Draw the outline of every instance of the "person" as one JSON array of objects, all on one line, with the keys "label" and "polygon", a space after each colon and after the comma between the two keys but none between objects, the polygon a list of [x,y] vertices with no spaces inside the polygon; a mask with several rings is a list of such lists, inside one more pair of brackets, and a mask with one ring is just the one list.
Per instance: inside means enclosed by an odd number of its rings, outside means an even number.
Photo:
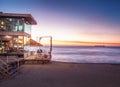
[{"label": "person", "polygon": [[39,49],[39,52],[42,53],[42,49]]},{"label": "person", "polygon": [[38,49],[37,52],[38,56],[40,54],[41,56],[42,52],[42,49]]},{"label": "person", "polygon": [[43,50],[39,49],[38,48],[37,53],[42,53],[42,51]]}]

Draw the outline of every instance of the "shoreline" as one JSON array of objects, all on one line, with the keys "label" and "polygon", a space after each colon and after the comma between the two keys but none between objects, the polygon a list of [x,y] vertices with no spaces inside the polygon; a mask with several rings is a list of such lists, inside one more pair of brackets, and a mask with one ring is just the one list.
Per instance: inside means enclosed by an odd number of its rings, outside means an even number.
[{"label": "shoreline", "polygon": [[71,64],[107,64],[110,65],[108,64],[113,65],[120,65],[120,63],[88,63],[76,62],[70,62],[58,61],[53,61],[51,62],[58,63],[64,63],[68,64],[66,63]]}]

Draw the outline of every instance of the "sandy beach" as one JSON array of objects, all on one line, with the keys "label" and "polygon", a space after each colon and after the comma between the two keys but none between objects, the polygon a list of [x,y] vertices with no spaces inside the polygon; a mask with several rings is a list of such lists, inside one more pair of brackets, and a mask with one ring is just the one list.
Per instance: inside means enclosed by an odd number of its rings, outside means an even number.
[{"label": "sandy beach", "polygon": [[25,65],[21,66],[21,70],[20,74],[15,77],[11,79],[4,80],[0,82],[0,87],[120,87],[120,65],[108,64],[89,64],[71,63],[53,62],[48,64],[32,65]]}]

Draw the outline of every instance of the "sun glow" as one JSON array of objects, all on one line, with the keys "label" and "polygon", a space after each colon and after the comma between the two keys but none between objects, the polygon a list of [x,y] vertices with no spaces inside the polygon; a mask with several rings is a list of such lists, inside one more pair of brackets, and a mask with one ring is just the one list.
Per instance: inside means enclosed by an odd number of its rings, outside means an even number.
[{"label": "sun glow", "polygon": [[[49,14],[49,17],[45,15],[41,17],[42,22],[38,20],[39,24],[35,26],[33,26],[32,34],[32,38],[37,39],[37,37],[44,36],[48,36],[48,35],[53,37],[54,43],[60,45],[80,45],[78,44],[85,45],[95,45],[95,43],[75,43],[76,41],[85,42],[96,42],[102,44],[107,43],[120,43],[120,27],[118,24],[117,26],[105,20],[105,18],[101,18],[99,22],[98,19],[100,18],[90,18],[83,15],[79,17],[73,17],[69,15],[58,14],[53,12]],[[48,14],[49,11],[46,11],[42,13],[44,14]],[[75,41],[74,43],[72,42],[63,42],[66,41]],[[114,44],[111,44],[112,45]]]},{"label": "sun glow", "polygon": [[[83,26],[77,26],[74,28],[78,28],[74,30],[73,27],[67,27],[70,29],[66,29],[65,25],[63,26],[58,26],[60,27],[55,26],[47,25],[49,26],[42,25],[40,26],[33,26],[32,35],[32,39],[33,37],[36,41],[38,37],[43,36],[48,36],[48,35],[52,36],[54,41],[53,42],[54,45],[75,45],[73,46],[78,45],[76,46],[81,45],[116,45],[114,46],[118,45],[116,46],[120,45],[119,42],[120,44],[120,40],[118,38],[120,37],[119,34],[120,36],[119,32],[115,33],[117,32],[113,32],[115,31],[111,29],[113,28],[107,27],[94,27],[94,26],[87,28],[89,27]],[[100,30],[100,28],[108,29],[110,31],[103,30],[105,31]],[[118,30],[119,27],[115,28],[114,29]],[[80,43],[75,43],[77,42],[75,41],[79,41]],[[74,42],[69,42],[69,41],[73,41]],[[86,43],[85,42],[89,42],[91,43]],[[93,42],[97,42],[98,43],[93,43]],[[85,43],[83,43],[82,43],[80,42],[84,42]],[[96,28],[98,29],[93,29]],[[113,44],[116,43],[118,44]]]}]

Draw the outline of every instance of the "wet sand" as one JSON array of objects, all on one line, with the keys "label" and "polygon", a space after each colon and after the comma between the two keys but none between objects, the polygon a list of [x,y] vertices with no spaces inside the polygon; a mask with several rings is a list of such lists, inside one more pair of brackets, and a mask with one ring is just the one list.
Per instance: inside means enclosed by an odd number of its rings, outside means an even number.
[{"label": "wet sand", "polygon": [[5,80],[4,79],[1,83],[0,81],[0,87],[120,87],[120,65],[108,64],[86,64],[68,63],[57,62],[53,62],[49,64],[31,65],[23,65],[21,68],[21,73],[15,77],[11,79]]}]

